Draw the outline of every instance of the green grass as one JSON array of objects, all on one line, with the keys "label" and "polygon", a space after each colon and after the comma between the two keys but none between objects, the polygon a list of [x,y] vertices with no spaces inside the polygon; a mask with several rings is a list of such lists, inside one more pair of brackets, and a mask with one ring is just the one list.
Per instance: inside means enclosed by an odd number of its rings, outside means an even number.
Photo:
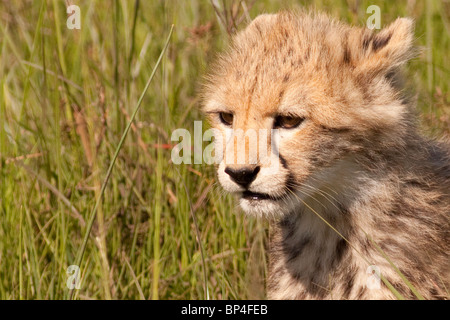
[{"label": "green grass", "polygon": [[[198,92],[199,81],[216,52],[225,48],[229,33],[243,27],[247,20],[240,5],[238,18],[232,19],[231,1],[227,1],[228,20],[218,19],[210,1],[130,1],[122,0],[72,1],[81,7],[81,30],[66,29],[65,2],[60,0],[30,1],[1,1],[0,6],[0,299],[62,299],[68,297],[66,268],[77,261],[83,246],[83,238],[88,234],[84,256],[80,264],[82,276],[81,289],[73,291],[77,299],[190,299],[205,298],[220,299],[262,298],[267,265],[264,251],[268,226],[265,222],[243,217],[231,197],[223,194],[215,179],[213,167],[205,165],[173,165],[170,160],[170,135],[175,128],[193,129],[193,120],[200,120]],[[291,1],[261,0],[252,5],[247,1],[248,15],[253,19],[258,13],[275,11],[281,8],[316,7],[350,23],[363,25],[368,17],[364,10],[372,3],[381,6],[382,26],[402,15],[416,18],[417,44],[428,48],[408,66],[411,84],[417,91],[424,130],[431,135],[450,133],[450,1],[424,1]],[[162,51],[172,24],[174,28],[168,48],[143,99],[134,123],[122,145],[120,141]],[[113,160],[115,160],[108,183],[101,189]],[[92,231],[88,233],[91,214],[95,214]]]}]

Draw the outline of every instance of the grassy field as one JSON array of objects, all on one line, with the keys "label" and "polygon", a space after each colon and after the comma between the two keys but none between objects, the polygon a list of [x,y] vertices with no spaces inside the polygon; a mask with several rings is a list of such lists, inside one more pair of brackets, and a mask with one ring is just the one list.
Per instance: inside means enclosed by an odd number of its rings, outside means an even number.
[{"label": "grassy field", "polygon": [[[61,299],[69,297],[67,267],[76,263],[93,211],[95,218],[80,267],[82,276],[81,289],[73,291],[77,299],[229,299],[264,298],[264,281],[267,270],[265,249],[268,226],[265,222],[247,218],[241,214],[232,198],[222,193],[214,175],[214,167],[205,165],[175,165],[171,163],[171,132],[178,127],[192,130],[194,120],[201,120],[198,94],[199,82],[214,54],[223,49],[232,33],[245,26],[248,20],[263,12],[273,12],[283,8],[314,7],[353,24],[364,25],[369,15],[365,9],[372,4],[380,5],[383,26],[400,16],[410,16],[416,19],[417,45],[424,47],[421,55],[409,64],[410,83],[417,91],[424,131],[430,135],[450,134],[450,0],[386,1],[328,0],[306,1],[217,1],[217,12],[209,0],[178,1],[98,0],[68,1],[81,8],[81,30],[66,28],[66,2],[61,0],[0,0],[0,299]],[[141,107],[117,158],[102,198],[101,190],[122,135],[162,51],[173,23],[174,27],[168,47],[142,102]],[[101,200],[94,211],[97,199]]]}]

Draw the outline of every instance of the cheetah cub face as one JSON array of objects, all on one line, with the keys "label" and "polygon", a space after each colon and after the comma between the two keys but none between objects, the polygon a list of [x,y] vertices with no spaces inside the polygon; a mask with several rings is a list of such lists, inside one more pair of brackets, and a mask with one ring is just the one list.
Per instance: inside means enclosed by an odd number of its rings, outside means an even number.
[{"label": "cheetah cub face", "polygon": [[226,191],[236,194],[245,212],[257,216],[280,217],[297,209],[316,194],[345,191],[358,180],[358,155],[377,148],[381,149],[400,144],[405,126],[406,103],[400,93],[398,69],[412,54],[413,27],[410,19],[397,19],[393,24],[378,32],[350,26],[331,20],[325,15],[312,18],[307,14],[299,15],[286,13],[260,15],[244,30],[236,35],[229,50],[220,57],[207,78],[204,93],[204,110],[213,126],[219,133],[214,141],[222,152],[217,170],[220,183]]}]

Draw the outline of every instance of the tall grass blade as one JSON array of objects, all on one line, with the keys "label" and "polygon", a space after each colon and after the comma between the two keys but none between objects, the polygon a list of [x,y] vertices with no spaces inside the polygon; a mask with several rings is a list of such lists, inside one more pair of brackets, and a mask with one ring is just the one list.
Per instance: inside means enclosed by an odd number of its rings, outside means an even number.
[{"label": "tall grass blade", "polygon": [[[88,220],[87,229],[81,246],[78,252],[75,264],[80,267],[89,237],[96,215],[97,209],[99,206],[103,196],[117,158],[120,151],[127,135],[135,118],[137,113],[139,110],[144,97],[150,85],[166,51],[170,41],[173,31],[174,25],[172,25],[164,46],[153,70],[139,99],[129,122],[121,138],[117,147],[114,155],[107,172],[101,190],[100,195],[97,200]],[[69,293],[69,298],[72,299],[73,297],[74,289],[71,289]]]}]

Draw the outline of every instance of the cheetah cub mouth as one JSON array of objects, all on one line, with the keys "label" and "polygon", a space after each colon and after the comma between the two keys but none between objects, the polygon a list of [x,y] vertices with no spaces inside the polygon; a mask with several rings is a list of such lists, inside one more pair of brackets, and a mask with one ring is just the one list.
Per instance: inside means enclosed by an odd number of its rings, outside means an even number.
[{"label": "cheetah cub mouth", "polygon": [[275,197],[268,194],[258,193],[253,192],[249,191],[246,191],[242,192],[241,198],[246,200],[249,201],[257,201],[268,200],[268,199],[276,201],[276,200],[280,200],[283,199],[279,197]]}]

